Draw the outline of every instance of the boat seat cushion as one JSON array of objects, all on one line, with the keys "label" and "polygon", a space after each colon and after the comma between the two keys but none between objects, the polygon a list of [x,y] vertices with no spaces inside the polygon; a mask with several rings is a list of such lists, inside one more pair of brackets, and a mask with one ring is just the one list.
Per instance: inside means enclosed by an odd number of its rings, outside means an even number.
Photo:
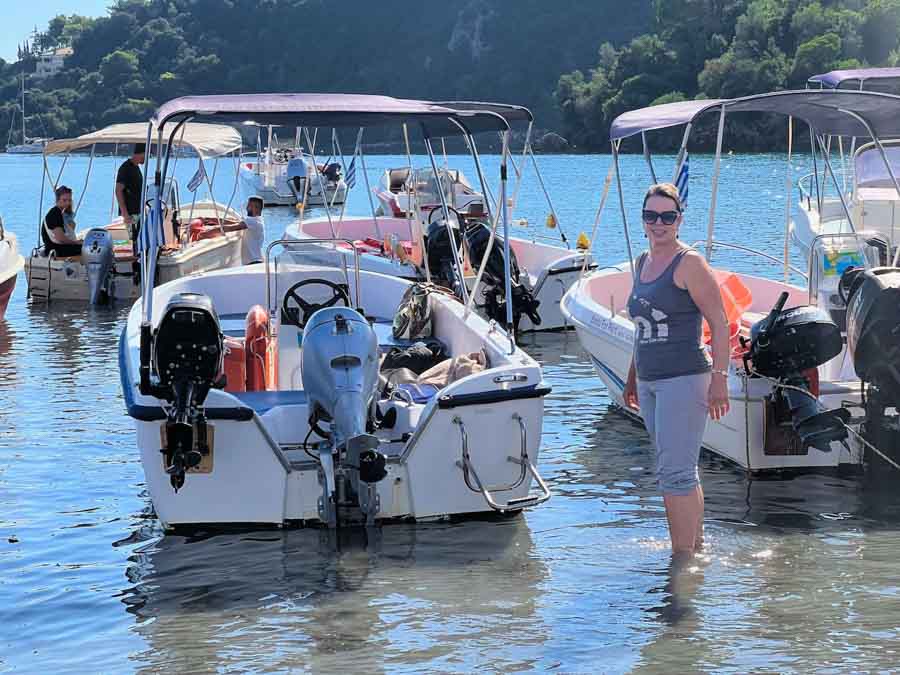
[{"label": "boat seat cushion", "polygon": [[275,407],[293,405],[306,405],[308,401],[307,392],[300,390],[288,390],[286,391],[269,391],[235,392],[233,394],[239,401],[248,407],[252,408],[258,415],[263,415]]}]

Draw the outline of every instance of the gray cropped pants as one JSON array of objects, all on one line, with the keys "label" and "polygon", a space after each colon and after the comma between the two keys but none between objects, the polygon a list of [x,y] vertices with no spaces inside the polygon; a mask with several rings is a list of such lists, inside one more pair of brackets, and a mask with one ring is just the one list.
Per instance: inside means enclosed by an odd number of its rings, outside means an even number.
[{"label": "gray cropped pants", "polygon": [[707,396],[711,375],[707,372],[650,381],[638,381],[637,389],[640,409],[645,425],[656,449],[656,474],[659,487],[663,495],[688,495],[699,485],[698,461],[700,449],[708,417]]}]

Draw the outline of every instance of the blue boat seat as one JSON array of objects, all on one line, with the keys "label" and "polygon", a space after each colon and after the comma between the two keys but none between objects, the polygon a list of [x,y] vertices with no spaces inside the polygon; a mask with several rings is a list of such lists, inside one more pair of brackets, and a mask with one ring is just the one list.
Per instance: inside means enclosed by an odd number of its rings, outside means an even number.
[{"label": "blue boat seat", "polygon": [[264,414],[275,407],[293,405],[305,405],[309,402],[306,392],[301,390],[289,390],[287,391],[266,391],[244,392],[236,392],[232,394],[234,396],[246,406],[251,408],[260,416]]}]

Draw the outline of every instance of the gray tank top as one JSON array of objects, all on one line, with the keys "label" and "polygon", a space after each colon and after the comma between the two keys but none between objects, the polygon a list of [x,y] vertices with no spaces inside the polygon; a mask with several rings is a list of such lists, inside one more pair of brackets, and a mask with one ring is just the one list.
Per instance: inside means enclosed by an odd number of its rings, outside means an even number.
[{"label": "gray tank top", "polygon": [[687,290],[679,288],[674,281],[674,272],[679,262],[689,249],[685,249],[677,253],[659,277],[649,282],[641,282],[640,275],[648,254],[642,253],[636,265],[634,284],[628,303],[628,311],[635,324],[635,339],[634,350],[635,366],[638,379],[645,381],[652,381],[710,371],[710,363],[701,344],[702,315]]}]

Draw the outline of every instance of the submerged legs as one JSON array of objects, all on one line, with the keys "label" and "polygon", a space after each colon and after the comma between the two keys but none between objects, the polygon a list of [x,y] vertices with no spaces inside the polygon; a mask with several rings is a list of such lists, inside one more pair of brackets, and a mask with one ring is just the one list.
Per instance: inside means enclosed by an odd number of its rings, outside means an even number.
[{"label": "submerged legs", "polygon": [[693,552],[701,547],[703,542],[703,529],[704,497],[701,485],[697,485],[691,493],[684,495],[664,495],[664,500],[673,553],[677,554]]}]

